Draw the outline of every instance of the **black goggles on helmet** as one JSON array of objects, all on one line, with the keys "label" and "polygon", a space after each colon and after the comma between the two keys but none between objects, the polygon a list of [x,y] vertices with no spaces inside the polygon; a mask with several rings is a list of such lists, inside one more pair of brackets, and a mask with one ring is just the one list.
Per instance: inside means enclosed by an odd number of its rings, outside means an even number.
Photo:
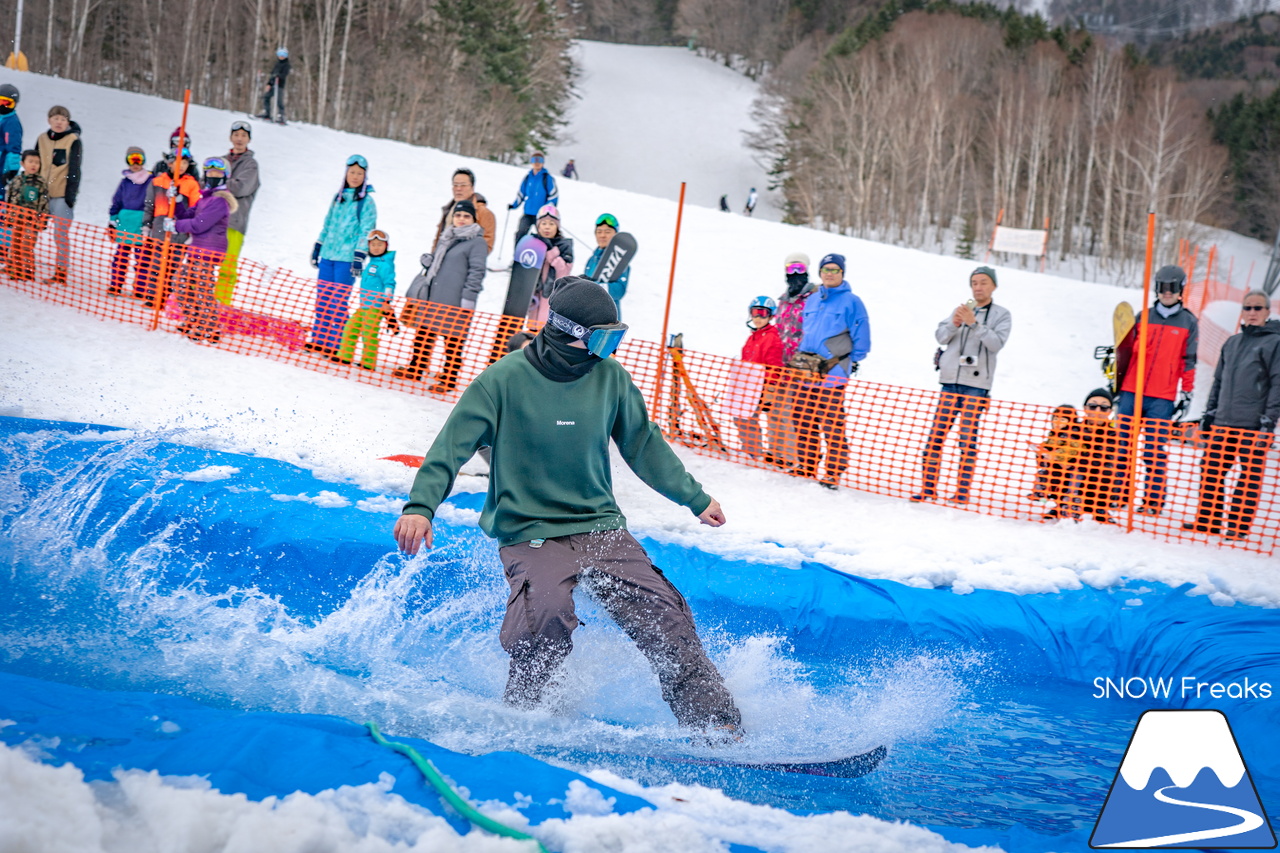
[{"label": "black goggles on helmet", "polygon": [[1162,280],[1157,280],[1155,283],[1157,293],[1169,292],[1176,293],[1181,293],[1184,289],[1184,281],[1180,279],[1166,279]]},{"label": "black goggles on helmet", "polygon": [[563,332],[586,344],[587,350],[601,359],[609,357],[616,351],[629,327],[622,323],[608,324],[585,327],[553,311],[548,311],[548,323]]}]

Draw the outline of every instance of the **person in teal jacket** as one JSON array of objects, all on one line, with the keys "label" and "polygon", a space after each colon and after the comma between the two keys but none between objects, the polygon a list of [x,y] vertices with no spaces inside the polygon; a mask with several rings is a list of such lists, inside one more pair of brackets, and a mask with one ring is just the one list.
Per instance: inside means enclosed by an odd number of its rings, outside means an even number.
[{"label": "person in teal jacket", "polygon": [[372,194],[375,188],[367,182],[368,162],[362,155],[353,155],[346,161],[346,174],[343,186],[333,198],[311,255],[311,264],[319,269],[315,317],[312,329],[312,339],[304,348],[331,357],[337,352],[348,317],[348,304],[355,279],[362,274],[368,249],[367,236],[376,226],[377,210]]},{"label": "person in teal jacket", "polygon": [[361,279],[359,309],[346,321],[339,351],[330,360],[345,364],[352,363],[357,340],[363,340],[363,347],[360,367],[371,371],[376,368],[381,322],[385,316],[393,333],[399,335],[399,326],[389,300],[395,293],[394,251],[388,251],[388,236],[385,231],[374,229],[367,235],[368,257]]},{"label": "person in teal jacket", "polygon": [[[611,214],[605,213],[599,216],[596,222],[595,233],[597,247],[588,259],[584,271],[585,277],[594,279],[597,268],[609,243],[618,232],[619,226],[617,218]],[[618,309],[619,319],[621,319],[620,301],[626,293],[630,269],[629,265],[616,281],[608,282],[606,286]]]},{"label": "person in teal jacket", "polygon": [[510,592],[499,639],[511,658],[504,701],[518,707],[539,706],[573,647],[571,636],[578,623],[572,593],[579,580],[590,578],[590,591],[648,659],[678,723],[720,741],[740,737],[741,714],[700,642],[688,604],[632,535],[613,495],[610,444],[643,481],[714,528],[726,522],[720,506],[689,473],[648,416],[643,395],[619,361],[609,357],[625,332],[611,298],[594,281],[572,276],[557,280],[551,292],[548,321],[530,345],[500,358],[468,386],[428,451],[393,534],[401,550],[413,554],[432,545],[431,519],[451,490],[459,469],[481,446],[491,446],[491,474],[479,526],[497,541]]}]

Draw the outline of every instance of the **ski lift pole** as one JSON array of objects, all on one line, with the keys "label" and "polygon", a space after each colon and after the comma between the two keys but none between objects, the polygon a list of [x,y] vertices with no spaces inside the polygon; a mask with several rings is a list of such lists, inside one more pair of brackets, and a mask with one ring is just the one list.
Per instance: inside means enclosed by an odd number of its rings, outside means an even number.
[{"label": "ski lift pole", "polygon": [[672,256],[662,330],[659,345],[659,358],[657,374],[655,385],[654,412],[660,407],[665,364],[668,332],[679,240],[682,222],[683,207],[687,183],[682,181],[680,189],[678,204]]},{"label": "ski lift pole", "polygon": [[1143,297],[1137,337],[1137,370],[1134,412],[1129,425],[1130,443],[1126,459],[1128,488],[1127,531],[1132,531],[1134,509],[1136,498],[1137,462],[1143,411],[1143,401],[1148,344],[1148,305],[1153,262],[1153,251],[1156,213],[1152,209],[1148,214],[1146,252],[1144,270]]},{"label": "ski lift pole", "polygon": [[[159,317],[168,293],[164,287],[170,250],[169,232],[165,230],[161,244],[160,261],[155,282],[156,286],[153,297],[154,305],[153,315],[149,330],[153,331],[158,328]],[[185,160],[184,156],[186,136],[185,129],[187,122],[191,93],[191,89],[186,89],[184,94],[183,113],[180,125],[177,148],[173,163],[171,179],[175,192],[168,213],[170,219],[175,219],[177,203],[177,189],[180,176],[178,166],[179,160]]]}]

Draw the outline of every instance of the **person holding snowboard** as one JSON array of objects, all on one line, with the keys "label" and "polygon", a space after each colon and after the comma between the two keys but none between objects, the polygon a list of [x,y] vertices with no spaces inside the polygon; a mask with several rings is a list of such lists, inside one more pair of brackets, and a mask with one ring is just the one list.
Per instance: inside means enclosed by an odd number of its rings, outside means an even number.
[{"label": "person holding snowboard", "polygon": [[[619,230],[618,219],[611,214],[605,212],[596,219],[595,234],[597,245],[588,259],[584,271],[584,276],[593,279],[610,242]],[[619,319],[621,318],[620,301],[626,293],[630,269],[629,264],[618,279],[607,283],[608,291],[618,309]]]},{"label": "person holding snowboard", "polygon": [[1011,312],[993,302],[993,295],[997,287],[996,273],[991,267],[979,266],[969,276],[972,298],[954,309],[949,317],[939,323],[935,333],[936,341],[945,348],[938,359],[941,394],[922,456],[922,489],[909,499],[914,502],[935,500],[941,473],[942,449],[950,429],[958,422],[958,442],[960,449],[960,468],[951,502],[959,504],[968,503],[976,465],[979,421],[987,409],[999,352],[1007,342],[1012,327]]},{"label": "person holding snowboard", "polygon": [[546,204],[539,211],[533,234],[547,246],[538,282],[535,288],[527,316],[530,326],[539,327],[547,321],[548,300],[556,280],[569,275],[574,260],[572,239],[561,232],[559,211],[553,204]]},{"label": "person holding snowboard", "polygon": [[274,101],[278,111],[274,120],[281,124],[285,124],[285,91],[287,78],[290,72],[289,51],[284,47],[280,47],[276,52],[276,61],[268,77],[264,91],[262,112],[255,117],[272,121],[272,106]]},{"label": "person holding snowboard", "polygon": [[[1154,278],[1157,300],[1147,311],[1147,346],[1142,406],[1143,432],[1142,462],[1146,473],[1140,512],[1152,515],[1162,514],[1165,497],[1168,456],[1166,447],[1171,435],[1169,424],[1177,413],[1189,406],[1194,386],[1198,344],[1198,320],[1181,302],[1187,276],[1181,267],[1168,265],[1157,270]],[[1116,362],[1120,391],[1117,401],[1122,442],[1127,445],[1132,439],[1137,387],[1137,342],[1141,324],[1136,324],[1117,348]]]},{"label": "person holding snowboard", "polygon": [[518,244],[521,238],[531,230],[540,216],[540,211],[547,205],[555,206],[558,202],[558,187],[554,178],[545,167],[545,155],[540,151],[535,151],[530,160],[531,168],[522,181],[516,199],[509,205],[508,210],[514,210],[523,204],[523,213],[516,230],[515,243]]},{"label": "person holding snowboard", "polygon": [[510,593],[499,641],[511,657],[504,700],[515,707],[537,708],[560,679],[577,624],[573,590],[582,581],[648,659],[677,722],[717,743],[739,738],[742,718],[716,667],[706,655],[686,601],[630,533],[613,493],[609,446],[612,441],[625,463],[661,494],[692,511],[702,523],[717,528],[727,521],[719,503],[689,474],[648,415],[643,395],[620,362],[610,357],[626,334],[611,297],[595,283],[576,276],[557,281],[550,300],[548,323],[528,347],[508,354],[480,374],[467,388],[427,452],[392,536],[408,555],[433,546],[432,518],[451,490],[460,467],[483,445],[492,447],[492,469],[479,527],[497,542]]}]

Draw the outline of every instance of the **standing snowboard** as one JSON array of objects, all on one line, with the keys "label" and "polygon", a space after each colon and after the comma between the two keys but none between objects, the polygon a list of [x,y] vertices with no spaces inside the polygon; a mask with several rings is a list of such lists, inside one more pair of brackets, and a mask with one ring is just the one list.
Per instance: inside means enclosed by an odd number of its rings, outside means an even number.
[{"label": "standing snowboard", "polygon": [[547,248],[546,244],[538,237],[531,234],[522,238],[517,245],[509,283],[507,297],[502,313],[508,316],[524,318],[528,311],[535,287],[541,272]]},{"label": "standing snowboard", "polygon": [[634,236],[626,232],[619,232],[613,236],[604,252],[592,278],[597,282],[604,284],[617,281],[625,272],[636,253],[638,247]]},{"label": "standing snowboard", "polygon": [[1128,302],[1120,302],[1113,311],[1113,344],[1109,346],[1100,346],[1095,348],[1095,358],[1103,362],[1101,367],[1113,395],[1118,393],[1123,377],[1118,375],[1116,353],[1120,346],[1136,325],[1136,319],[1133,307]]}]

